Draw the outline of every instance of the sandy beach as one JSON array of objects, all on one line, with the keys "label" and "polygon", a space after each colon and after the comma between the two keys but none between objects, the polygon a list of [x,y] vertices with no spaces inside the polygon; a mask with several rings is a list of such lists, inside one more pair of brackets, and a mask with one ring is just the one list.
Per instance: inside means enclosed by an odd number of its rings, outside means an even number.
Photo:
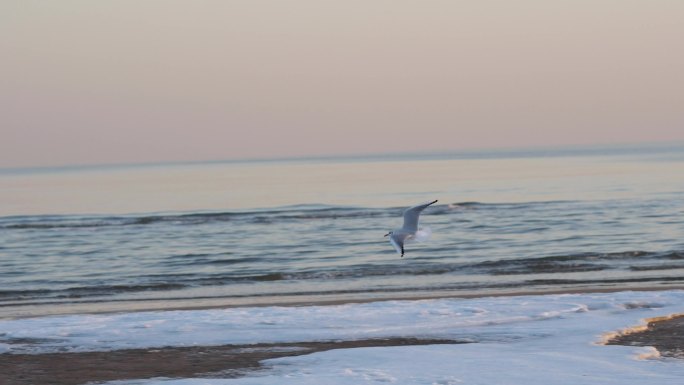
[{"label": "sandy beach", "polygon": [[262,360],[307,354],[335,349],[344,349],[370,347],[403,346],[464,343],[461,341],[406,338],[393,338],[345,341],[309,342],[277,344],[232,345],[201,347],[119,350],[110,352],[99,352],[33,355],[29,354],[7,355],[0,360],[0,370],[4,375],[5,385],[32,385],[41,384],[64,385],[78,385],[91,382],[162,377],[177,378],[198,377],[235,378],[260,368]]},{"label": "sandy beach", "polygon": [[651,346],[658,350],[660,356],[680,359],[684,359],[684,314],[678,314],[676,315],[670,315],[661,319],[656,318],[648,322],[646,326],[638,328],[632,332],[620,334],[609,340],[607,344],[614,345],[637,346]]},{"label": "sandy beach", "polygon": [[80,302],[68,303],[58,306],[41,304],[37,305],[7,306],[0,309],[0,320],[5,319],[38,317],[75,314],[102,314],[128,312],[191,310],[221,309],[246,307],[293,306],[329,306],[347,304],[358,304],[383,301],[419,300],[453,298],[470,299],[492,296],[497,297],[566,294],[602,293],[613,293],[626,290],[639,291],[684,290],[684,285],[676,284],[663,284],[657,287],[637,284],[622,288],[614,286],[603,287],[599,285],[583,286],[578,285],[568,289],[550,289],[490,290],[485,294],[474,291],[466,292],[460,292],[456,295],[451,292],[442,292],[401,294],[376,292],[369,298],[360,298],[352,295],[348,297],[342,295],[320,296],[313,297],[295,296],[291,297],[287,296],[260,298],[248,298],[239,300],[223,298],[205,298],[159,301],[126,301],[101,303],[97,302]]},{"label": "sandy beach", "polygon": [[[338,349],[478,343],[472,340],[410,337],[393,337],[388,338],[342,339],[277,343],[229,344],[214,346],[167,347],[135,349],[120,349],[111,351],[79,352],[35,354],[3,354],[0,363],[0,371],[3,375],[0,385],[33,385],[37,384],[74,385],[120,380],[160,378],[239,378],[264,368],[263,360],[299,356]],[[661,314],[648,319],[647,325],[637,326],[628,330],[616,331],[605,341],[605,345],[651,346],[658,350],[658,357],[684,359],[684,314]],[[41,343],[40,341],[18,340],[11,341],[15,344]],[[650,306],[639,302],[624,306],[637,308]],[[335,304],[345,306],[343,302]]]}]

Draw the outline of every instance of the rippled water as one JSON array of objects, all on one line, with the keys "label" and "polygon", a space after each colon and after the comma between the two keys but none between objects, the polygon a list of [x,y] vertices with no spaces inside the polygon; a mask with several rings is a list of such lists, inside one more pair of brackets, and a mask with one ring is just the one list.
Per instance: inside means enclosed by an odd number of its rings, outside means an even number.
[{"label": "rippled water", "polygon": [[[11,187],[23,183],[26,203],[14,188],[3,191],[10,214],[0,218],[0,316],[59,312],[77,304],[108,310],[125,303],[128,307],[178,306],[308,301],[327,299],[364,299],[452,294],[478,294],[580,288],[670,287],[684,283],[684,151],[677,149],[598,155],[591,153],[552,157],[541,154],[491,156],[478,159],[456,157],[342,160],[162,166],[116,169],[0,173],[0,181]],[[432,228],[433,236],[429,243],[408,245],[406,257],[400,258],[382,235],[401,224],[402,208],[434,198],[441,201],[424,212],[420,224]],[[52,196],[45,212],[60,212],[62,207],[78,207],[78,197],[111,214],[16,214],[17,201],[29,208],[31,197],[50,183],[66,191],[72,185],[74,200]],[[112,195],[97,194],[100,184],[87,188],[91,179],[115,181]],[[107,203],[121,191],[130,200],[129,206]],[[229,198],[219,208],[215,203],[224,188]],[[202,209],[185,210],[190,201]],[[221,178],[226,185],[208,187]],[[74,213],[93,211],[84,205]],[[147,212],[136,209],[150,201]],[[236,201],[252,192],[251,199]]]}]

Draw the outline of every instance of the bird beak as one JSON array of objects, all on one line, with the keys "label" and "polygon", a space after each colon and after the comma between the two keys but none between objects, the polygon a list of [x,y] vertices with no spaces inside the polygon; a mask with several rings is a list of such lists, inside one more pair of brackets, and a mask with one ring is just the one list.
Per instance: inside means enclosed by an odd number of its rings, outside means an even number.
[{"label": "bird beak", "polygon": [[392,233],[388,233],[383,236],[386,237],[390,235]]}]

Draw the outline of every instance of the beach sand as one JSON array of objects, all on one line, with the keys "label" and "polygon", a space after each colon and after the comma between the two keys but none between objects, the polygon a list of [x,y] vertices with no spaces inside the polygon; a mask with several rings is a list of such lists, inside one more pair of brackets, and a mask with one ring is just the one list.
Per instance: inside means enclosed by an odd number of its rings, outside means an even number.
[{"label": "beach sand", "polygon": [[455,292],[451,291],[424,293],[389,293],[374,292],[372,297],[362,298],[353,295],[349,297],[343,295],[319,296],[306,297],[302,296],[252,297],[240,301],[233,298],[199,298],[140,301],[94,302],[85,302],[64,303],[57,306],[53,304],[6,306],[0,309],[0,319],[11,319],[39,317],[57,315],[84,314],[97,314],[150,311],[197,310],[249,307],[288,306],[319,306],[386,301],[421,300],[452,298],[468,299],[472,298],[564,294],[613,293],[627,290],[636,291],[684,290],[684,286],[677,284],[664,284],[657,286],[636,284],[628,286],[618,286],[576,285],[566,288],[555,288],[488,290],[484,293],[480,290]]},{"label": "beach sand", "polygon": [[335,349],[375,347],[466,343],[461,341],[434,339],[393,338],[383,339],[267,344],[182,347],[147,349],[133,349],[102,352],[40,354],[5,354],[0,361],[0,373],[4,374],[0,381],[1,385],[33,385],[40,384],[63,385],[77,385],[89,382],[164,377],[176,378],[185,377],[209,377],[234,378],[261,367],[260,361],[267,359],[307,354]]},{"label": "beach sand", "polygon": [[651,346],[657,349],[661,357],[667,357],[684,359],[684,314],[681,314],[662,318],[654,318],[649,321],[646,327],[637,328],[615,336],[606,343],[612,345],[637,346]]},{"label": "beach sand", "polygon": [[[4,373],[0,381],[1,385],[31,385],[40,384],[63,385],[79,385],[91,382],[161,377],[175,378],[192,377],[206,377],[235,378],[261,368],[261,361],[267,359],[308,354],[335,349],[396,346],[467,343],[462,341],[435,339],[392,338],[384,339],[243,345],[176,347],[149,349],[133,349],[101,352],[39,354],[5,354],[0,361],[0,373]],[[642,346],[654,346],[662,357],[684,358],[684,314],[673,318],[652,321],[642,330],[616,336],[606,343],[613,345]]]},{"label": "beach sand", "polygon": [[[204,377],[237,378],[262,367],[261,361],[273,358],[302,355],[337,349],[417,345],[468,343],[472,341],[407,338],[382,338],[359,340],[261,344],[154,348],[150,349],[130,349],[100,352],[32,354],[2,354],[0,362],[0,385],[29,385],[42,384],[65,385],[79,385],[92,382],[162,377],[171,378]],[[647,325],[615,333],[606,343],[610,345],[641,346],[651,346],[656,348],[662,357],[684,358],[684,314],[674,315],[662,314],[661,317],[650,318]],[[31,341],[15,341],[15,343],[23,343]]]}]

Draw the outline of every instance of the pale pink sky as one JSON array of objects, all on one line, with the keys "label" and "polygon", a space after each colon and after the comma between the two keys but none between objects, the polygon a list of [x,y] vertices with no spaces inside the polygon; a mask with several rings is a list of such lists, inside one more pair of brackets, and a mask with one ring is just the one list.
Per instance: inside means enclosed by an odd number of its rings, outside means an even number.
[{"label": "pale pink sky", "polygon": [[175,0],[57,1],[5,0],[0,3],[0,167],[348,154],[530,146],[684,141],[684,0],[496,0],[456,1],[347,0],[343,1],[308,0],[180,1]]}]

